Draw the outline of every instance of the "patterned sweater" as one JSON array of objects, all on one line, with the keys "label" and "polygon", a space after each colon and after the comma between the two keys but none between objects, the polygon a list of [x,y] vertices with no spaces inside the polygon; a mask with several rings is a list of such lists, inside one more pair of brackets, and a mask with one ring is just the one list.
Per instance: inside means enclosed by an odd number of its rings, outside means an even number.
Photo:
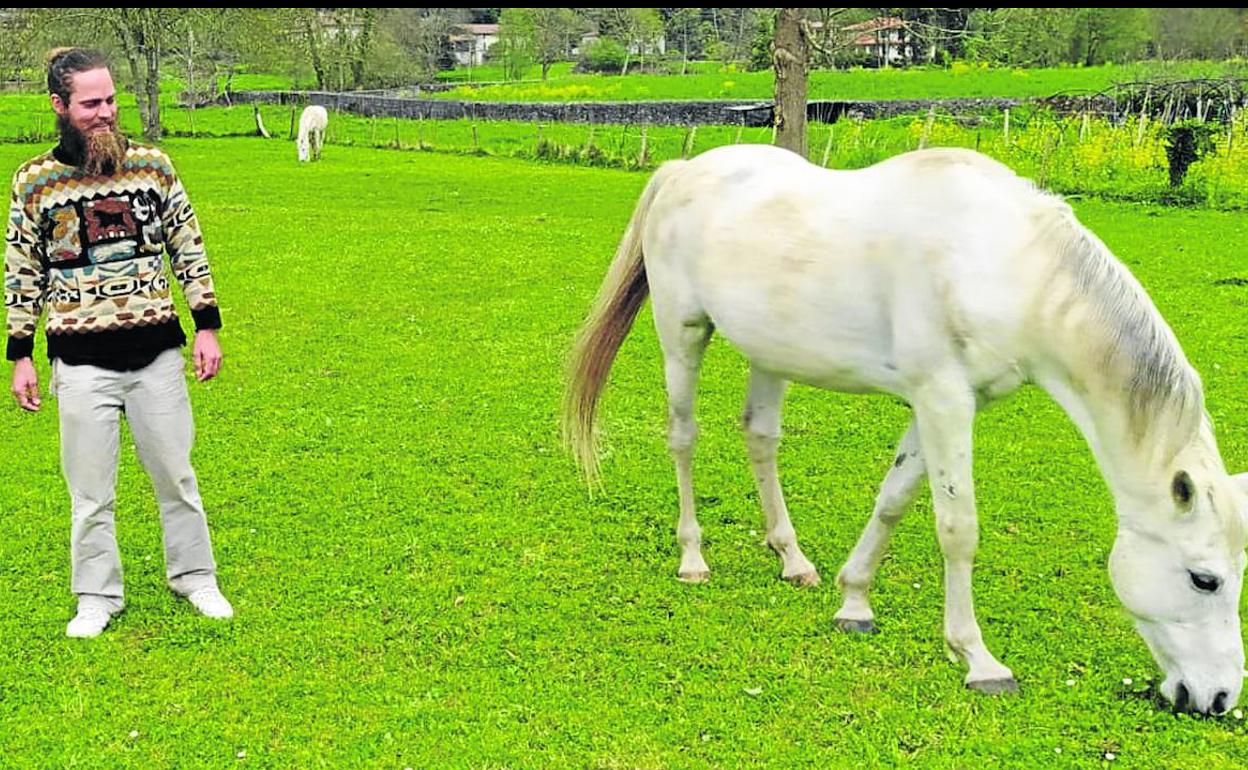
[{"label": "patterned sweater", "polygon": [[32,355],[36,325],[45,305],[49,310],[46,325],[48,356],[68,364],[91,364],[119,371],[145,367],[162,351],[185,344],[186,338],[177,317],[163,263],[163,250],[169,251],[173,275],[181,285],[198,329],[217,329],[221,322],[198,221],[167,154],[156,148],[130,143],[121,170],[110,176],[89,176],[58,147],[22,165],[15,174],[6,237],[4,290],[8,332],[7,359],[16,360]]}]

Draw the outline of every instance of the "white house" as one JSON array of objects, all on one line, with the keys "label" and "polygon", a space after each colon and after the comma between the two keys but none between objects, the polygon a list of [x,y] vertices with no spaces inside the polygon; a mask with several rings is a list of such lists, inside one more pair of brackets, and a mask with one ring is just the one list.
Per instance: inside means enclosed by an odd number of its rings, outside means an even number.
[{"label": "white house", "polygon": [[857,49],[864,50],[877,62],[883,65],[895,64],[910,59],[912,55],[912,45],[907,41],[905,21],[896,17],[880,17],[842,28],[843,32],[852,36],[851,45]]},{"label": "white house", "polygon": [[499,41],[499,24],[462,24],[456,26],[449,37],[455,60],[459,66],[478,66],[485,63],[490,48]]}]

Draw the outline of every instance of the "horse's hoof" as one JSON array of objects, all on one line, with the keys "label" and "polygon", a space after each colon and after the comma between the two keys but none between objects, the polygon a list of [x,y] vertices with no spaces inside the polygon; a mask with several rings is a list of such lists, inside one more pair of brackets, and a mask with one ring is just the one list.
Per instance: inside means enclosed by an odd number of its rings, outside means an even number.
[{"label": "horse's hoof", "polygon": [[866,634],[871,635],[878,634],[879,630],[872,620],[839,619],[835,619],[836,627],[842,632],[854,634]]},{"label": "horse's hoof", "polygon": [[797,588],[812,588],[817,586],[821,583],[821,579],[817,571],[812,571],[792,576],[782,578]]},{"label": "horse's hoof", "polygon": [[682,572],[678,573],[678,580],[685,583],[694,584],[699,584],[707,582],[710,576],[709,571],[694,571],[690,572]]},{"label": "horse's hoof", "polygon": [[1010,694],[1019,692],[1019,687],[1017,681],[1012,678],[981,680],[966,683],[968,688],[987,695]]}]

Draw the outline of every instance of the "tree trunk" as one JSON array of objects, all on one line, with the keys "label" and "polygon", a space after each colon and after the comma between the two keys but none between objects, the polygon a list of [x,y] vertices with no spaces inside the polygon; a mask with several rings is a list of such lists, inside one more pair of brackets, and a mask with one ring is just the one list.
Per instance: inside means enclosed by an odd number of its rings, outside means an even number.
[{"label": "tree trunk", "polygon": [[353,88],[358,91],[364,85],[364,72],[368,54],[371,47],[371,38],[375,24],[376,14],[376,8],[365,8],[363,18],[361,30],[355,41],[355,50],[351,64]]},{"label": "tree trunk", "polygon": [[154,41],[147,45],[145,50],[146,70],[146,88],[148,96],[148,118],[144,126],[144,136],[148,141],[157,142],[162,138],[163,130],[160,120],[160,80],[159,65],[161,52],[158,43]]},{"label": "tree trunk", "polygon": [[775,105],[774,116],[777,146],[794,151],[803,157],[807,157],[806,118],[807,75],[808,45],[801,26],[802,9],[781,8],[777,16],[773,49],[773,59],[775,74]]},{"label": "tree trunk", "polygon": [[317,83],[317,90],[325,91],[326,87],[325,73],[318,42],[318,32],[314,26],[317,22],[315,15],[316,11],[312,9],[305,9],[306,13],[301,14],[300,18]]}]

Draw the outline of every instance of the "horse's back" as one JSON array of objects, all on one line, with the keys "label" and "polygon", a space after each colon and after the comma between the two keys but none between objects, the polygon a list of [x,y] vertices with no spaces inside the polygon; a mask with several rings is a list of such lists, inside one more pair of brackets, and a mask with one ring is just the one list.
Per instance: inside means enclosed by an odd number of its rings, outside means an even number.
[{"label": "horse's back", "polygon": [[762,146],[736,146],[707,152],[676,169],[657,194],[644,238],[647,270],[656,301],[674,305],[685,315],[705,314],[723,334],[759,364],[801,380],[845,390],[901,390],[907,351],[939,346],[949,334],[1003,348],[1019,328],[1034,280],[1027,252],[1038,221],[1056,202],[998,162],[968,150],[945,149],[911,152],[858,171],[827,171],[788,151]]},{"label": "horse's back", "polygon": [[322,105],[310,105],[304,109],[299,120],[302,127],[309,128],[322,128],[327,125],[328,115],[327,110]]}]

